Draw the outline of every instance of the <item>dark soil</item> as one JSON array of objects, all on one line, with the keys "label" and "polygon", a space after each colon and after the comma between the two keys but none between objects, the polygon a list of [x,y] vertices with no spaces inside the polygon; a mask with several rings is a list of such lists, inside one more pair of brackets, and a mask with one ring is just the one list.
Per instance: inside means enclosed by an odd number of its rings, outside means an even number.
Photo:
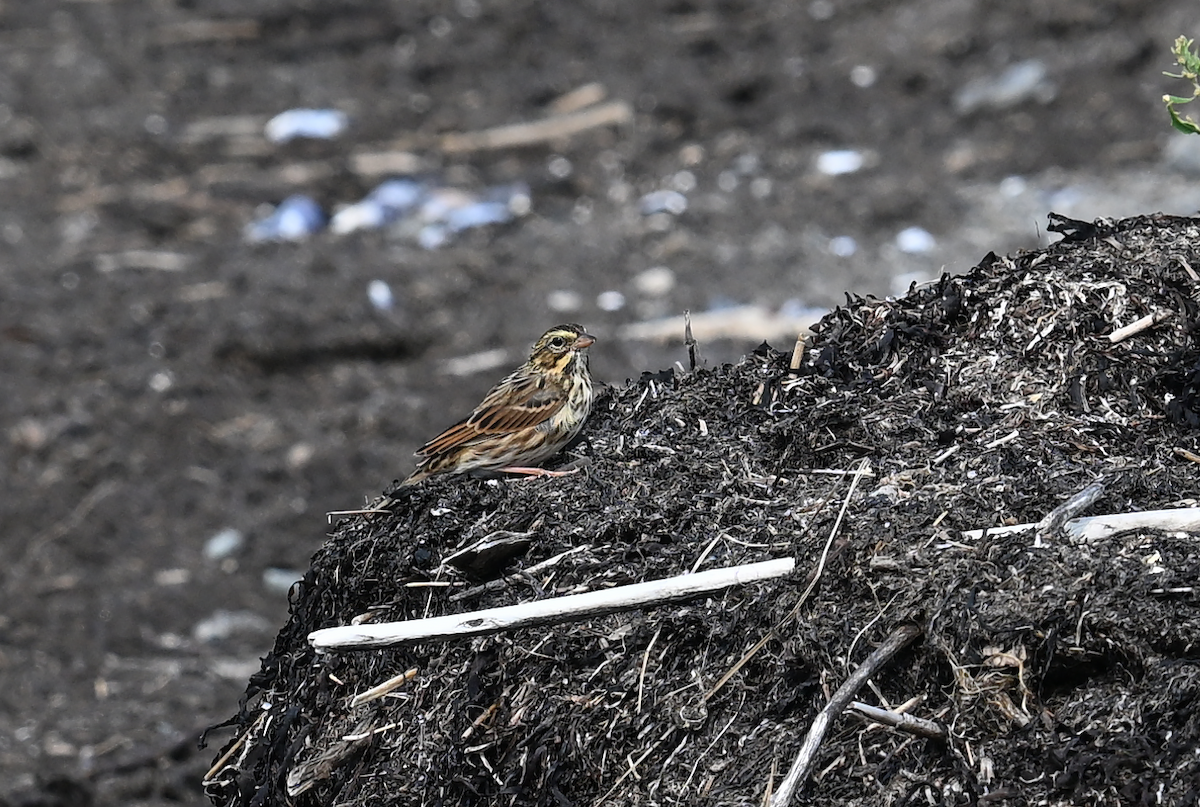
[{"label": "dark soil", "polygon": [[[799,804],[1004,803],[1188,804],[1200,789],[1200,725],[1190,713],[1200,691],[1197,530],[1191,534],[1143,529],[1086,540],[1028,530],[971,537],[965,530],[1037,522],[1079,491],[1100,482],[1092,513],[1195,506],[1200,462],[1178,451],[1200,448],[1200,286],[1193,271],[1200,220],[1162,218],[1094,226],[1067,221],[1068,241],[1014,260],[991,256],[965,278],[944,280],[894,302],[858,297],[823,320],[802,362],[765,346],[736,366],[646,376],[603,397],[575,454],[585,468],[569,478],[489,481],[438,478],[380,500],[391,513],[358,515],[341,522],[294,594],[292,617],[248,689],[229,754],[208,783],[217,804],[749,804],[779,785],[817,711],[873,646],[907,623],[924,631],[921,640],[859,695],[862,699],[940,722],[950,730],[947,742],[919,740],[846,718],[836,723]],[[790,556],[798,561],[794,579],[741,587],[688,602],[485,637],[316,654],[307,634],[329,626],[420,619]],[[1114,344],[1113,326],[1152,312],[1172,312],[1161,325]],[[461,550],[516,537],[516,555],[463,564]],[[352,697],[411,669],[411,679],[382,698],[352,705]],[[479,584],[563,554],[552,566],[492,587]]]},{"label": "dark soil", "polygon": [[[884,292],[895,266],[876,248],[909,223],[941,236],[960,221],[959,185],[1056,167],[1105,171],[1150,165],[1167,130],[1160,104],[1170,42],[1194,22],[1192,2],[944,3],[527,3],[41,2],[0,3],[0,234],[6,250],[0,265],[0,543],[9,559],[0,575],[0,798],[12,804],[205,804],[199,785],[213,752],[195,750],[200,729],[228,717],[288,612],[284,594],[262,582],[271,569],[303,571],[326,537],[325,512],[357,507],[411,469],[411,450],[471,406],[505,368],[458,376],[443,373],[447,360],[497,347],[518,355],[548,325],[569,317],[598,335],[593,370],[612,382],[687,360],[682,348],[622,338],[620,326],[651,317],[736,303],[832,305],[845,289]],[[240,233],[261,204],[308,192],[328,207],[358,199],[381,179],[354,159],[408,138],[538,119],[562,93],[594,80],[635,109],[634,122],[546,146],[454,156],[420,150],[419,168],[468,187],[519,179],[532,185],[533,214],[509,226],[470,233],[449,249],[429,253],[383,232],[250,247]],[[772,403],[745,411],[752,474],[731,463],[732,493],[766,502],[789,493],[749,481],[788,468],[846,469],[859,454],[882,458],[879,430],[919,443],[961,425],[953,416],[978,402],[951,400],[933,435],[899,417],[839,444],[811,427],[849,428],[866,406],[831,395],[791,454],[779,453],[791,427]],[[625,460],[605,450],[605,428],[645,386],[613,393],[584,446],[595,467],[540,491],[604,490],[603,462],[642,462],[644,487],[610,488],[613,526],[587,540],[641,547],[643,535],[696,537],[712,513],[676,513],[652,495],[671,468],[646,442]],[[961,85],[1025,59],[1040,58],[1060,89],[1058,100],[958,115],[950,99]],[[754,347],[752,342],[704,343],[708,374],[680,376],[662,391],[733,400],[779,371],[767,356],[739,370],[715,369]],[[335,106],[351,114],[352,129],[338,141],[270,145],[258,134],[266,117],[293,106]],[[644,219],[635,210],[640,193],[670,185],[686,169],[697,182],[688,211],[675,219]],[[540,489],[436,483],[417,496],[444,496],[457,513]],[[1096,472],[1092,465],[1006,504],[1002,518],[1033,518]],[[1156,506],[1177,467],[1139,482],[1117,481],[1100,509]],[[860,148],[874,155],[869,169],[834,181],[813,171],[813,157],[829,148]],[[675,569],[692,550],[679,547],[612,568],[630,579]],[[796,725],[816,701],[804,670],[839,669],[808,655],[793,675]],[[655,265],[669,265],[678,283],[662,297],[641,294],[633,279]],[[876,260],[836,261],[823,246],[834,235],[852,234]],[[209,560],[205,541],[227,527],[246,536],[233,556]],[[388,314],[372,309],[365,292],[372,279],[387,280],[399,302]],[[822,339],[862,356],[852,323],[833,320]],[[1120,455],[1101,427],[1069,452]],[[861,380],[846,355],[810,356],[849,375],[822,383],[851,385]],[[568,317],[546,305],[551,290],[576,291],[583,304]],[[612,313],[593,302],[602,290],[624,291],[629,304]],[[765,588],[724,595],[749,606],[776,596]],[[1108,773],[1100,761],[1070,774],[1084,784]],[[1168,421],[1137,422],[1147,446]],[[866,89],[849,78],[863,64],[879,77]],[[1100,383],[1106,368],[1087,366],[1076,386]],[[1164,683],[1160,715],[1183,709]],[[904,598],[858,644],[878,639]],[[1173,575],[1189,567],[1156,544]],[[1001,501],[993,489],[962,520]],[[845,492],[836,477],[821,477],[834,501]],[[391,520],[357,527],[395,536]],[[861,555],[845,554],[838,569],[857,569]],[[541,545],[565,511],[539,527]],[[1116,730],[1098,722],[1089,743]],[[777,647],[760,663],[782,664]]]}]

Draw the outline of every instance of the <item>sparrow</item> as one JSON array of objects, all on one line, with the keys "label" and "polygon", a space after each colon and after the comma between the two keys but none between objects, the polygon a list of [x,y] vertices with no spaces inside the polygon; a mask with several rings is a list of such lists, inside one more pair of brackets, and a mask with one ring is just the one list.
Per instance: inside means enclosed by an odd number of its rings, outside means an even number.
[{"label": "sparrow", "polygon": [[416,452],[419,461],[415,470],[402,482],[402,486],[414,485],[434,475],[494,471],[541,476],[559,476],[569,472],[548,471],[537,466],[556,454],[579,434],[590,412],[594,395],[586,351],[596,340],[578,324],[563,324],[550,328],[535,343],[527,361],[494,386],[469,416],[439,434]]}]

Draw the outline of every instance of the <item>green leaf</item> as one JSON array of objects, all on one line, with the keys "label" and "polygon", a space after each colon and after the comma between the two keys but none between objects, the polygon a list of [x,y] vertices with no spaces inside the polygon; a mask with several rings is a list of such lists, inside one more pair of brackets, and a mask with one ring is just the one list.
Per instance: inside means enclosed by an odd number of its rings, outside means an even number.
[{"label": "green leaf", "polygon": [[1200,134],[1200,125],[1188,118],[1180,116],[1174,108],[1169,103],[1167,107],[1171,117],[1173,127],[1177,130],[1186,134]]}]

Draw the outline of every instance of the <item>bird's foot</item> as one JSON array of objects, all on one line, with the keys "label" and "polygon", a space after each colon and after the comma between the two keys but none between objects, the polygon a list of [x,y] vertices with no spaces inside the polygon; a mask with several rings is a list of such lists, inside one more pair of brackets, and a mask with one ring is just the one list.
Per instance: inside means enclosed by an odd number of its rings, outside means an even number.
[{"label": "bird's foot", "polygon": [[503,472],[507,473],[518,474],[534,477],[558,477],[567,476],[578,472],[579,468],[557,471],[534,467],[513,466],[500,469]]}]

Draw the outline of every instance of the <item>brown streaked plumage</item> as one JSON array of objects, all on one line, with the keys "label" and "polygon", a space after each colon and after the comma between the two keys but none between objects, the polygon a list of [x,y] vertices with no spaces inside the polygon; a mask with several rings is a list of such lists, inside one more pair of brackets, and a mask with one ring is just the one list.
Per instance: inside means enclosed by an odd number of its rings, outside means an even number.
[{"label": "brown streaked plumage", "polygon": [[555,474],[534,466],[552,457],[579,433],[591,409],[593,392],[586,351],[596,340],[577,324],[563,324],[547,330],[533,347],[529,359],[495,386],[469,416],[425,444],[417,453],[420,460],[415,470],[402,484],[411,485],[437,474],[457,474],[475,471],[502,471],[540,475]]}]

